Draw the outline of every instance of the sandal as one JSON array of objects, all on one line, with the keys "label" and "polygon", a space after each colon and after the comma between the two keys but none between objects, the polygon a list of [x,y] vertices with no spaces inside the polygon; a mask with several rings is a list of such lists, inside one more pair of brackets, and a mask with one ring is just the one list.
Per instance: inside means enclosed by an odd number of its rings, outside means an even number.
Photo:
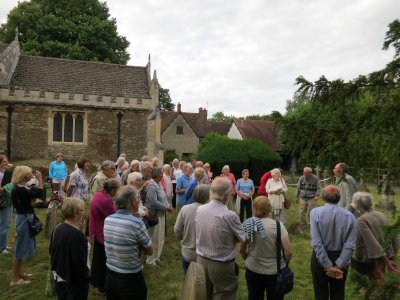
[{"label": "sandal", "polygon": [[31,281],[26,280],[22,279],[18,279],[20,280],[13,282],[15,281],[11,281],[10,284],[10,286],[15,286],[26,285],[31,283]]}]

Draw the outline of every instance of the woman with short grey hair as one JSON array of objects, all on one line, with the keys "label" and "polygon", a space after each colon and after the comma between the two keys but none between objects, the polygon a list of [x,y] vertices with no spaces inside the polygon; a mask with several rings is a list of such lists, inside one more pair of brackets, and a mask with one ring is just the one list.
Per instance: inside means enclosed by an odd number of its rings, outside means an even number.
[{"label": "woman with short grey hair", "polygon": [[196,238],[195,219],[197,208],[202,205],[208,202],[210,198],[210,185],[201,184],[203,185],[197,185],[194,189],[192,196],[195,202],[191,204],[185,205],[180,211],[177,217],[176,222],[174,227],[174,231],[177,238],[181,241],[182,252],[182,265],[185,275],[189,266],[190,262],[195,262],[197,258],[196,249]]},{"label": "woman with short grey hair", "polygon": [[115,178],[116,176],[115,166],[115,162],[108,160],[101,162],[100,170],[99,171],[93,179],[90,184],[90,188],[92,192],[92,194],[94,194],[99,191],[102,190],[104,182],[108,180],[110,178]]},{"label": "woman with short grey hair", "polygon": [[396,259],[397,251],[400,246],[400,240],[399,236],[392,239],[389,243],[388,247],[385,246],[385,237],[383,232],[383,228],[390,225],[387,219],[381,212],[373,210],[373,202],[371,194],[363,192],[357,192],[353,195],[352,202],[352,206],[359,215],[357,222],[357,236],[356,249],[351,264],[354,269],[360,273],[368,276],[377,281],[382,281],[386,268],[392,272],[399,272],[400,270],[396,265]]},{"label": "woman with short grey hair", "polygon": [[163,177],[162,167],[154,167],[151,174],[152,178],[146,189],[146,198],[145,202],[147,209],[148,207],[149,214],[153,215],[156,214],[158,218],[158,224],[149,228],[149,234],[152,241],[154,250],[152,255],[147,258],[146,263],[152,266],[160,264],[160,260],[161,254],[165,239],[165,215],[166,211],[170,212],[174,211],[168,202],[165,193],[160,183]]},{"label": "woman with short grey hair", "polygon": [[266,184],[266,192],[268,193],[268,197],[271,203],[272,209],[272,218],[280,221],[285,224],[286,220],[286,216],[284,206],[285,194],[288,190],[285,181],[281,176],[281,172],[278,168],[274,168],[276,169],[271,170],[271,174],[272,178],[269,179]]}]

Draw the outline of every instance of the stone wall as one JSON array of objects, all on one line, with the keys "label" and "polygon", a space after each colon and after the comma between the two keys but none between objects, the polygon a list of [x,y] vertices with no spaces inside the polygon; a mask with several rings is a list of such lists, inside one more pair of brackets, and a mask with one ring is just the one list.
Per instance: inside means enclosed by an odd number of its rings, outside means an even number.
[{"label": "stone wall", "polygon": [[[81,108],[80,111],[87,113],[87,122],[86,126],[87,134],[87,143],[52,143],[49,137],[49,124],[48,119],[52,110],[61,110],[66,111],[66,108],[46,106],[18,105],[14,105],[14,111],[12,117],[12,132],[11,155],[11,160],[43,157],[53,159],[56,153],[62,152],[67,159],[76,159],[80,157],[86,157],[90,159],[95,163],[108,159],[116,160],[117,156],[117,115],[118,111],[114,110]],[[147,139],[147,119],[149,112],[132,110],[130,111],[123,111],[123,116],[121,122],[121,146],[120,153],[124,152],[129,160],[140,157],[146,153]],[[7,123],[7,113],[5,105],[0,105],[0,151],[5,154],[7,147],[6,143]]]}]

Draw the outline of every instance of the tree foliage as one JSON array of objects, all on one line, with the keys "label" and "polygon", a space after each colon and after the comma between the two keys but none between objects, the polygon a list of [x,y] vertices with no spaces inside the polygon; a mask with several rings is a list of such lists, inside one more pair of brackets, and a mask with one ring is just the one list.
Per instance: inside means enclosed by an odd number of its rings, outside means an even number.
[{"label": "tree foliage", "polygon": [[233,121],[236,117],[232,115],[228,116],[226,115],[222,112],[217,112],[212,115],[212,117],[208,120],[212,121],[225,122],[229,122]]},{"label": "tree foliage", "polygon": [[160,86],[159,93],[159,105],[161,110],[172,111],[174,111],[175,107],[175,104],[173,103],[169,93],[169,89],[165,89],[161,87]]},{"label": "tree foliage", "polygon": [[2,24],[0,28],[0,40],[9,44],[15,37],[16,28],[18,28],[18,36],[23,54],[30,55],[61,58],[104,62],[120,64],[126,64],[130,58],[127,50],[129,43],[125,37],[118,35],[116,22],[115,18],[110,18],[109,10],[105,2],[100,2],[96,0],[32,0],[28,2],[20,2],[9,12],[6,23]]},{"label": "tree foliage", "polygon": [[306,164],[318,164],[323,167],[330,167],[339,161],[345,161],[352,166],[357,167],[385,168],[400,167],[398,157],[400,153],[400,123],[396,121],[400,115],[400,59],[398,55],[400,48],[399,38],[400,34],[399,20],[395,20],[389,26],[384,46],[385,50],[391,45],[396,48],[396,57],[384,69],[365,75],[361,75],[351,81],[343,81],[342,79],[328,80],[325,76],[321,76],[317,81],[311,82],[301,76],[296,79],[296,83],[299,87],[292,101],[287,102],[287,113],[282,118],[277,120],[280,129],[279,140],[285,152],[298,157]]},{"label": "tree foliage", "polygon": [[282,160],[279,155],[263,143],[254,139],[239,140],[231,139],[226,136],[223,136],[216,133],[209,133],[199,146],[197,156],[198,159],[210,163],[217,175],[224,165],[229,164],[232,173],[234,173],[236,178],[240,178],[242,170],[245,168],[249,169],[251,177],[258,180],[266,171],[278,166],[279,166]]}]

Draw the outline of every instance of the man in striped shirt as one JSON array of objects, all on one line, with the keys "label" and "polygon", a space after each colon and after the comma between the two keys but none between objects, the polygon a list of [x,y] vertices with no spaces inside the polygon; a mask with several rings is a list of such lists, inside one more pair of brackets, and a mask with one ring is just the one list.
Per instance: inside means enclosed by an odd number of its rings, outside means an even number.
[{"label": "man in striped shirt", "polygon": [[107,261],[106,260],[107,269],[105,286],[107,295],[107,299],[120,299],[121,297],[135,299],[147,299],[147,289],[142,272],[143,266],[140,256],[142,248],[148,256],[153,253],[152,243],[142,220],[134,216],[133,213],[137,212],[140,204],[140,195],[130,186],[124,186],[119,189],[117,195],[116,204],[117,212],[105,219],[104,226],[104,242]]},{"label": "man in striped shirt", "polygon": [[235,263],[236,249],[236,243],[246,241],[246,234],[236,213],[228,209],[226,205],[231,196],[231,185],[228,179],[220,177],[212,181],[210,193],[211,201],[199,207],[196,213],[196,244],[197,262],[203,265],[205,270],[208,299],[223,299],[225,300],[236,299],[236,295],[238,286],[238,269]]}]

